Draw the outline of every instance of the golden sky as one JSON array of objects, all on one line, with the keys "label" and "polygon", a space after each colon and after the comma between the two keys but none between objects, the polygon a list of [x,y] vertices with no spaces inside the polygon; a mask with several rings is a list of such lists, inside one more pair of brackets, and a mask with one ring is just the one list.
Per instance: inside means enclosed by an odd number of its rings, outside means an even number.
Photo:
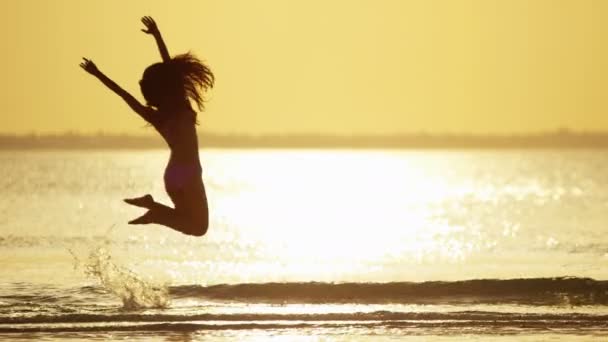
[{"label": "golden sky", "polygon": [[608,1],[598,0],[245,0],[166,1],[1,0],[0,37],[3,46],[0,58],[0,132],[20,133],[64,131],[146,133],[143,122],[115,95],[78,67],[81,56],[91,57],[102,71],[143,101],[137,82],[146,66],[160,60],[153,38],[141,32],[140,16],[152,15],[157,21],[172,55],[191,50],[209,63],[216,76],[216,88],[212,91],[206,112],[199,117],[203,130],[224,133],[302,133],[375,134],[424,131],[437,132],[507,133],[547,131],[566,126],[576,130],[608,130]]}]

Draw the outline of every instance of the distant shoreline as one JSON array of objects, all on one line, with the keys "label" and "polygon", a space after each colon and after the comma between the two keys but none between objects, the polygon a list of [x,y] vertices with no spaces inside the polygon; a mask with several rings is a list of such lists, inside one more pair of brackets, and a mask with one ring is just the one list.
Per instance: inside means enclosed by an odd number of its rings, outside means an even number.
[{"label": "distant shoreline", "polygon": [[[384,149],[506,149],[563,148],[608,148],[608,132],[581,133],[561,130],[554,132],[531,134],[497,135],[465,134],[424,134],[374,135],[340,136],[308,134],[282,135],[228,135],[208,133],[201,133],[199,137],[200,147],[217,148],[236,148],[240,149],[257,148],[315,148]],[[0,134],[0,150],[24,149],[154,149],[167,147],[160,137],[117,134],[102,134],[90,135],[67,133],[54,135],[50,134],[39,135],[35,134],[23,135]]]}]

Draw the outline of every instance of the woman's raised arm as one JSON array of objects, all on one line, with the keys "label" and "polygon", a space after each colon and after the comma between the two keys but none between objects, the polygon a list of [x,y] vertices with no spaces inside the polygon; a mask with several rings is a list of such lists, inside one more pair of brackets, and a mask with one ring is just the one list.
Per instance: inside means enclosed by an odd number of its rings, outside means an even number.
[{"label": "woman's raised arm", "polygon": [[145,25],[146,29],[142,29],[143,32],[153,35],[156,41],[162,58],[164,62],[168,62],[171,59],[167,48],[164,42],[157,25],[152,17],[146,16],[141,19],[141,22]]},{"label": "woman's raised arm", "polygon": [[135,98],[125,90],[123,89],[112,80],[102,73],[93,62],[93,61],[83,57],[84,61],[79,65],[90,74],[96,77],[111,90],[118,95],[138,114],[146,121],[153,125],[154,115],[154,111],[153,109],[143,105]]}]

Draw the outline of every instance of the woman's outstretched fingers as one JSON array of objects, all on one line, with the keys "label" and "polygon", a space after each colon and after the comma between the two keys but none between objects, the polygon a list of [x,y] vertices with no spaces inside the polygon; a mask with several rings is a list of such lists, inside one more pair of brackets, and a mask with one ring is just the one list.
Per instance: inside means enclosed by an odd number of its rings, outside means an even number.
[{"label": "woman's outstretched fingers", "polygon": [[83,62],[80,63],[80,66],[86,71],[91,74],[93,74],[97,72],[98,70],[96,66],[93,62],[93,61],[83,57]]},{"label": "woman's outstretched fingers", "polygon": [[158,30],[157,26],[155,22],[152,17],[148,16],[144,16],[141,20],[144,25],[147,29],[142,29],[142,31],[148,34],[153,34],[157,32]]}]

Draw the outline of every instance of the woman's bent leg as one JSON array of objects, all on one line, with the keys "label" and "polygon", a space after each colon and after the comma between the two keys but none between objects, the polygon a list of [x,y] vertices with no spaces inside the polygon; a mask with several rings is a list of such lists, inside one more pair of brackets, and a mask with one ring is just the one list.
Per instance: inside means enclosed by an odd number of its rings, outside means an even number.
[{"label": "woman's bent leg", "polygon": [[155,202],[144,215],[129,222],[129,224],[159,224],[188,235],[201,236],[206,233],[208,224],[207,216],[182,210],[169,207],[159,203]]},{"label": "woman's bent leg", "polygon": [[206,234],[208,227],[208,207],[205,188],[202,179],[197,177],[185,186],[180,189],[171,189],[167,188],[167,192],[174,204],[176,213],[181,219],[181,227],[180,231],[185,234],[196,236],[202,236]]}]

